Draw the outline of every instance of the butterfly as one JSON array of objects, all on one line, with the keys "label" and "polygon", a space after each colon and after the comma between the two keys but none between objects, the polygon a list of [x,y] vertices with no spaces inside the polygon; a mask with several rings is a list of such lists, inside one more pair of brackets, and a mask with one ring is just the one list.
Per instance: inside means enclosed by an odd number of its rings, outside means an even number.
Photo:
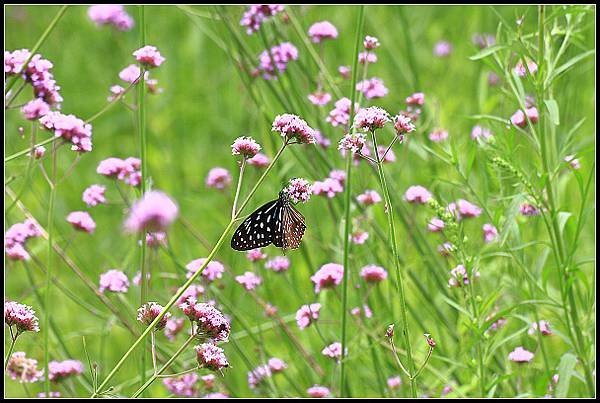
[{"label": "butterfly", "polygon": [[293,205],[290,201],[289,196],[283,189],[279,194],[279,198],[269,202],[260,207],[244,220],[236,230],[231,240],[231,247],[235,250],[244,251],[267,246],[272,243],[277,247],[281,247],[284,251],[287,249],[295,249],[299,247],[306,228],[304,217]]}]

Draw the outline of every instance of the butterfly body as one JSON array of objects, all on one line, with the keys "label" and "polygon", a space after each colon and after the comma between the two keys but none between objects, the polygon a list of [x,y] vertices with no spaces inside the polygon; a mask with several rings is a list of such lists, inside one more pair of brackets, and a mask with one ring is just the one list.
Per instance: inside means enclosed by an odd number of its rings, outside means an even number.
[{"label": "butterfly body", "polygon": [[291,204],[289,197],[285,191],[281,191],[278,199],[269,202],[260,207],[242,222],[233,235],[231,242],[231,247],[235,250],[244,251],[267,246],[272,243],[276,246],[285,250],[298,248],[301,242],[302,237],[306,228],[304,218],[300,212]]}]

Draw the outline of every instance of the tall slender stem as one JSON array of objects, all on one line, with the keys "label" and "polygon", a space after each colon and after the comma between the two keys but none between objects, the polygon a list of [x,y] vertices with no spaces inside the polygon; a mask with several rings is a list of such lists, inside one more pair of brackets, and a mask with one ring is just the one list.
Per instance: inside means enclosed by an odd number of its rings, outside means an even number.
[{"label": "tall slender stem", "polygon": [[244,157],[241,163],[239,176],[235,195],[232,208],[232,215],[231,213],[232,220],[236,215],[236,208],[239,196],[244,173],[244,171],[246,163],[246,157]]},{"label": "tall slender stem", "polygon": [[6,371],[7,366],[13,352],[17,337],[13,335],[12,327],[9,327],[11,335],[11,342],[9,347],[7,356],[6,356],[4,364],[5,370]]},{"label": "tall slender stem", "polygon": [[[348,150],[346,157],[346,173],[344,213],[344,247],[343,264],[344,268],[342,290],[342,330],[341,344],[342,352],[345,352],[347,341],[347,306],[348,282],[350,267],[350,242],[351,222],[350,218],[351,196],[351,178],[353,154]],[[348,126],[350,131],[355,112],[357,68],[358,64],[358,54],[362,35],[364,19],[364,5],[361,5],[357,19],[357,28],[355,42],[351,89],[351,104],[349,121]],[[344,397],[346,388],[345,378],[346,372],[346,359],[342,359],[340,365],[340,397]]]}]

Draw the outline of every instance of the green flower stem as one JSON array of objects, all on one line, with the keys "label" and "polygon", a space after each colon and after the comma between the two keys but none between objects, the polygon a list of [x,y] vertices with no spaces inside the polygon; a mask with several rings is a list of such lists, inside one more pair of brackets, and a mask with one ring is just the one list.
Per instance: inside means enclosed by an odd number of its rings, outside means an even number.
[{"label": "green flower stem", "polygon": [[[342,328],[341,347],[343,353],[345,351],[347,343],[347,300],[350,265],[350,242],[351,222],[350,218],[351,200],[351,178],[353,154],[348,150],[346,157],[346,174],[344,210],[344,245],[343,264],[344,268],[342,284]],[[352,93],[351,98],[351,106],[349,124],[350,126],[354,118],[355,110],[357,70],[358,62],[358,54],[362,35],[364,20],[364,5],[361,5],[358,12],[353,64],[351,89]],[[345,381],[346,369],[345,362],[348,360],[342,359],[340,365],[340,397],[345,397],[346,385]]]},{"label": "green flower stem", "polygon": [[18,336],[14,336],[13,333],[12,327],[9,326],[9,328],[11,335],[11,342],[8,351],[8,353],[4,362],[5,372],[8,365],[8,363],[13,352],[17,337]]},{"label": "green flower stem", "polygon": [[[389,227],[391,248],[396,272],[398,290],[400,298],[402,327],[402,333],[404,337],[405,346],[408,363],[408,369],[411,374],[415,374],[415,366],[413,358],[408,326],[407,309],[403,282],[400,265],[399,256],[397,248],[393,210],[393,206],[391,200],[382,164],[377,151],[377,141],[373,130],[371,133],[373,143],[374,153],[377,159],[377,168],[387,210],[388,225]],[[416,379],[411,375],[410,382],[411,388],[411,394],[413,398],[417,397]]]},{"label": "green flower stem", "polygon": [[233,220],[234,219],[236,215],[236,208],[238,200],[240,193],[241,186],[243,178],[244,171],[246,163],[246,157],[243,157],[240,167],[240,171],[235,195],[232,208],[232,212],[231,216]]}]

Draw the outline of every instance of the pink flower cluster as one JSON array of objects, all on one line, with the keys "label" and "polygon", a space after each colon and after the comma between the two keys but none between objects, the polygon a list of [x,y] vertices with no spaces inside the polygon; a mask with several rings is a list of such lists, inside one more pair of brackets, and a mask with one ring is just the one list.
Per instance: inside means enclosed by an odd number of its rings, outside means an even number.
[{"label": "pink flower cluster", "polygon": [[434,55],[438,57],[446,57],[450,55],[452,51],[452,46],[448,41],[442,40],[436,43],[434,47]]},{"label": "pink flower cluster", "polygon": [[290,265],[290,262],[288,258],[284,256],[277,256],[273,258],[266,262],[265,267],[267,269],[271,270],[275,272],[283,272],[288,270]]},{"label": "pink flower cluster", "polygon": [[515,65],[514,71],[518,76],[523,77],[527,75],[528,73],[532,75],[536,73],[538,69],[537,65],[534,61],[528,60],[527,59],[526,66],[520,61]]},{"label": "pink flower cluster", "polygon": [[299,310],[296,313],[296,321],[298,326],[300,330],[302,330],[309,326],[312,322],[316,321],[319,317],[319,312],[321,308],[321,303],[314,303],[309,305],[306,304],[301,306]]},{"label": "pink flower cluster", "polygon": [[245,158],[252,158],[261,150],[261,146],[251,137],[242,137],[237,138],[231,146],[232,150],[232,155],[241,155]]},{"label": "pink flower cluster", "polygon": [[[144,324],[144,325],[148,326],[159,316],[163,309],[163,306],[155,302],[147,302],[140,307],[137,311],[137,320]],[[171,316],[171,312],[166,312],[155,326],[154,331],[159,331],[165,328],[168,320]]]},{"label": "pink flower cluster", "polygon": [[190,373],[175,377],[167,378],[163,379],[163,383],[170,392],[175,395],[180,396],[191,397],[195,395],[196,393],[195,385],[198,380],[198,375],[194,373]]},{"label": "pink flower cluster", "polygon": [[312,42],[319,43],[325,39],[334,39],[338,37],[338,32],[335,26],[328,21],[320,21],[322,22],[317,22],[312,25],[311,26],[308,31],[308,34],[311,38]]},{"label": "pink flower cluster", "polygon": [[20,74],[24,80],[32,85],[35,97],[42,99],[47,105],[59,107],[63,99],[60,94],[60,87],[57,85],[52,72],[53,65],[50,61],[43,59],[40,54],[35,54],[26,66],[23,65],[31,55],[30,51],[26,49],[20,49],[12,52],[4,51],[5,74],[9,76],[12,75]]},{"label": "pink flower cluster", "polygon": [[508,355],[509,360],[510,360],[517,363],[524,363],[529,362],[534,358],[534,354],[525,349],[521,346],[519,346]]},{"label": "pink flower cluster", "polygon": [[185,322],[185,318],[171,318],[167,320],[164,330],[165,335],[170,341],[174,341],[176,336],[180,333],[184,326]]},{"label": "pink flower cluster", "polygon": [[42,235],[42,230],[34,219],[30,218],[21,223],[14,224],[6,231],[4,239],[5,252],[8,258],[14,260],[29,260],[30,256],[24,246],[27,239],[34,237],[38,237]]},{"label": "pink flower cluster", "polygon": [[146,234],[146,245],[151,248],[157,248],[162,245],[166,245],[166,233],[164,232],[150,232]]},{"label": "pink flower cluster", "polygon": [[311,103],[318,106],[322,106],[328,104],[331,100],[331,94],[317,90],[317,91],[314,92],[308,95],[308,98]]},{"label": "pink flower cluster", "polygon": [[341,183],[337,180],[333,178],[330,177],[323,180],[325,181],[315,181],[312,186],[313,194],[325,196],[329,198],[333,198],[338,193],[343,192],[343,187]]},{"label": "pink flower cluster", "polygon": [[257,153],[255,156],[247,160],[247,163],[258,168],[262,168],[267,167],[270,163],[270,159],[265,155],[261,153]]},{"label": "pink flower cluster", "polygon": [[374,106],[372,107],[364,108],[359,110],[355,115],[354,120],[353,127],[360,129],[371,131],[378,129],[383,128],[386,123],[390,121],[390,118],[388,112],[381,108]]},{"label": "pink flower cluster", "polygon": [[472,36],[472,40],[473,44],[477,46],[478,48],[482,49],[495,45],[496,41],[495,36],[492,34],[483,34],[477,33]]},{"label": "pink flower cluster", "polygon": [[179,306],[185,315],[192,321],[196,322],[198,326],[197,332],[201,335],[208,338],[214,342],[227,341],[230,333],[230,324],[226,317],[217,309],[213,306],[207,303],[189,303],[185,302]]},{"label": "pink flower cluster", "polygon": [[350,66],[339,66],[338,69],[338,73],[345,79],[350,79],[350,76],[351,70]]},{"label": "pink flower cluster", "polygon": [[56,111],[52,111],[39,119],[44,128],[54,132],[54,137],[62,137],[63,139],[72,143],[71,149],[78,152],[88,152],[92,150],[92,126],[73,115],[65,115]]},{"label": "pink flower cluster", "polygon": [[25,352],[16,352],[11,355],[6,366],[6,373],[14,380],[18,379],[20,383],[33,383],[39,381],[43,376],[43,372],[37,368],[38,361],[34,359],[27,358]]},{"label": "pink flower cluster", "polygon": [[250,389],[255,389],[267,378],[272,376],[272,371],[268,365],[261,365],[248,372],[248,377],[247,375],[248,383]]},{"label": "pink flower cluster", "polygon": [[347,150],[351,151],[354,154],[361,152],[365,147],[366,143],[366,139],[365,134],[361,133],[353,132],[355,133],[347,133],[340,141],[338,145],[338,149],[343,152]]},{"label": "pink flower cluster", "polygon": [[531,335],[535,335],[536,331],[540,330],[539,331],[542,335],[546,336],[551,335],[553,334],[552,330],[551,330],[548,322],[544,320],[539,320],[539,326],[537,322],[532,323],[530,329],[528,330],[528,334]]},{"label": "pink flower cluster", "polygon": [[232,181],[231,175],[227,169],[219,167],[216,167],[211,169],[208,173],[206,180],[206,186],[220,190],[221,190],[230,185]]},{"label": "pink flower cluster", "polygon": [[76,230],[85,232],[89,233],[93,233],[96,228],[96,224],[92,218],[87,212],[79,211],[74,211],[69,214],[66,219]]},{"label": "pink flower cluster", "polygon": [[374,190],[366,190],[365,192],[357,196],[357,201],[362,204],[367,206],[375,204],[380,203],[382,200],[381,196]]},{"label": "pink flower cluster", "polygon": [[283,114],[275,117],[272,126],[272,131],[278,132],[283,137],[287,140],[295,139],[298,143],[315,144],[315,130],[308,126],[307,122],[296,115],[290,114]]},{"label": "pink flower cluster", "polygon": [[378,98],[386,96],[388,94],[388,90],[385,86],[383,80],[376,77],[360,81],[356,85],[356,90],[362,92],[366,99],[371,99]]},{"label": "pink flower cluster", "polygon": [[447,209],[451,214],[455,215],[456,219],[460,220],[464,218],[470,218],[479,216],[483,210],[481,208],[463,199],[460,199],[455,202],[449,204]]},{"label": "pink flower cluster", "polygon": [[402,382],[400,376],[395,376],[387,379],[387,382],[388,388],[392,389],[396,389],[402,385]]},{"label": "pink flower cluster", "polygon": [[404,195],[405,200],[411,203],[416,203],[425,204],[431,199],[432,195],[427,189],[422,186],[410,186],[407,190]]},{"label": "pink flower cluster", "polygon": [[569,164],[569,165],[572,169],[577,170],[581,168],[581,165],[579,160],[573,155],[568,155],[564,157],[564,161]]},{"label": "pink flower cluster", "polygon": [[271,5],[250,5],[240,21],[240,26],[246,27],[246,31],[249,35],[257,32],[260,28],[261,24],[284,9],[283,5],[277,4],[273,4]]},{"label": "pink flower cluster", "polygon": [[123,5],[104,4],[99,5],[94,5],[89,7],[88,11],[88,15],[91,20],[99,26],[102,25],[111,25],[122,31],[128,31],[133,27],[134,23],[133,19],[124,9]]},{"label": "pink flower cluster", "polygon": [[247,258],[250,262],[254,262],[265,259],[268,256],[259,248],[257,249],[253,249],[247,252],[246,256]]},{"label": "pink flower cluster", "polygon": [[142,179],[140,170],[141,164],[140,159],[133,157],[129,157],[124,160],[118,158],[112,157],[101,161],[96,170],[97,173],[104,176],[120,180],[127,184],[135,187],[140,185]]},{"label": "pink flower cluster", "polygon": [[4,311],[5,323],[10,327],[15,326],[17,335],[26,331],[39,332],[39,323],[34,310],[29,306],[12,301],[5,301],[4,306]]},{"label": "pink flower cluster", "polygon": [[540,214],[540,210],[530,203],[525,202],[521,204],[520,209],[520,213],[525,216],[535,216]]},{"label": "pink flower cluster", "polygon": [[380,44],[379,40],[375,37],[370,36],[366,35],[363,41],[363,45],[366,50],[372,50],[377,48],[381,45]]},{"label": "pink flower cluster", "polygon": [[84,369],[83,365],[80,361],[76,360],[66,360],[61,362],[55,361],[49,362],[48,367],[49,379],[52,381],[57,382],[67,378],[71,376],[79,375],[83,373]]},{"label": "pink flower cluster", "polygon": [[412,122],[412,118],[402,113],[400,113],[393,118],[394,124],[395,129],[397,134],[401,136],[401,140],[404,134],[409,133],[415,131],[415,127]]},{"label": "pink flower cluster", "polygon": [[487,140],[492,137],[492,133],[490,129],[482,127],[482,126],[478,125],[474,126],[471,132],[471,138],[474,140],[480,139]]},{"label": "pink flower cluster", "polygon": [[198,285],[192,284],[185,290],[176,303],[179,308],[183,303],[187,303],[192,305],[196,303],[200,297],[204,294],[205,290],[202,285]]},{"label": "pink flower cluster", "polygon": [[386,270],[382,267],[374,265],[367,265],[360,270],[360,275],[366,282],[371,283],[378,283],[386,279],[388,274]]},{"label": "pink flower cluster", "polygon": [[[329,122],[333,127],[340,125],[347,125],[349,121],[350,115],[351,104],[351,100],[345,97],[338,100],[335,104],[335,108],[329,112],[329,114],[325,121]],[[359,109],[359,104],[355,102],[355,114]]]},{"label": "pink flower cluster", "polygon": [[92,207],[97,205],[106,203],[105,195],[106,187],[104,186],[94,184],[85,189],[82,196],[82,200],[85,202],[88,207]]},{"label": "pink flower cluster", "polygon": [[338,360],[341,358],[342,354],[342,347],[341,343],[337,342],[335,342],[327,346],[322,350],[322,354],[330,358],[336,359]]},{"label": "pink flower cluster", "polygon": [[99,290],[102,294],[106,290],[113,292],[117,292],[124,293],[128,291],[129,285],[129,281],[126,275],[121,271],[115,269],[111,269],[100,276],[99,286]]},{"label": "pink flower cluster", "polygon": [[145,193],[142,198],[134,203],[124,224],[125,231],[133,233],[136,232],[152,232],[165,231],[173,221],[177,218],[178,212],[178,208],[174,201],[161,191],[152,190]]},{"label": "pink flower cluster", "polygon": [[235,277],[236,282],[240,283],[247,291],[252,290],[262,283],[262,279],[258,276],[252,272],[248,271],[243,274]]},{"label": "pink flower cluster", "polygon": [[[222,278],[222,275],[225,270],[224,265],[218,261],[212,260],[206,266],[201,274],[205,279],[211,282],[217,279]],[[186,265],[187,273],[186,277],[189,278],[200,269],[207,259],[204,258],[200,258],[192,261]]]},{"label": "pink flower cluster", "polygon": [[364,304],[362,308],[362,311],[360,307],[355,307],[351,310],[351,314],[358,317],[359,316],[361,315],[361,312],[365,312],[364,313],[365,318],[371,318],[372,316],[372,312],[369,306],[365,304]]},{"label": "pink flower cluster", "polygon": [[230,366],[225,355],[223,349],[211,343],[204,343],[195,347],[197,358],[198,363],[201,367],[216,371]]},{"label": "pink flower cluster", "polygon": [[448,137],[448,131],[444,129],[435,129],[428,136],[431,141],[436,142],[441,142],[447,139]]},{"label": "pink flower cluster", "polygon": [[484,242],[489,243],[495,241],[498,237],[498,233],[497,228],[493,225],[489,223],[487,223],[482,226]]},{"label": "pink flower cluster", "polygon": [[[451,277],[448,282],[448,287],[457,287],[466,286],[469,284],[469,280],[468,275],[466,269],[463,265],[459,265],[452,269],[450,273]],[[480,278],[480,274],[475,267],[472,270],[474,279]]]},{"label": "pink flower cluster", "polygon": [[354,244],[364,244],[369,237],[369,233],[365,231],[359,231],[361,230],[353,232],[350,236],[351,240]]},{"label": "pink flower cluster", "polygon": [[360,52],[358,55],[358,61],[361,65],[362,64],[376,63],[378,59],[376,54],[371,52],[366,51],[364,52]]},{"label": "pink flower cluster", "polygon": [[319,385],[313,385],[313,386],[307,389],[307,393],[310,397],[315,398],[324,398],[329,396],[330,395],[330,391],[327,387]]},{"label": "pink flower cluster", "polygon": [[539,116],[538,111],[536,107],[533,106],[526,109],[524,113],[521,109],[517,111],[511,116],[510,120],[513,125],[518,127],[523,128],[527,126],[527,120],[531,121],[532,125],[538,122]]},{"label": "pink flower cluster", "polygon": [[163,57],[155,46],[147,45],[133,52],[133,56],[135,57],[138,62],[147,68],[152,68],[160,66],[166,59]]},{"label": "pink flower cluster", "polygon": [[334,263],[324,264],[311,278],[311,280],[315,285],[315,293],[319,293],[323,288],[331,288],[336,286],[340,284],[343,278],[344,271],[344,267],[342,265]]},{"label": "pink flower cluster", "polygon": [[35,99],[29,102],[22,107],[21,111],[25,118],[29,120],[36,120],[44,116],[50,112],[50,107],[43,99],[39,98],[35,98]]},{"label": "pink flower cluster", "polygon": [[285,191],[293,202],[301,202],[305,203],[309,200],[312,193],[312,187],[309,182],[305,179],[301,178],[295,178],[290,180],[288,185],[285,189]]},{"label": "pink flower cluster", "polygon": [[438,218],[439,217],[434,217],[429,221],[428,226],[429,231],[434,232],[438,232],[444,229],[445,225],[444,221]]},{"label": "pink flower cluster", "polygon": [[270,51],[264,50],[259,56],[259,64],[258,71],[262,73],[263,78],[268,80],[275,79],[278,74],[285,71],[289,62],[298,59],[298,50],[294,45],[288,42],[284,42],[280,44],[272,47]]}]

